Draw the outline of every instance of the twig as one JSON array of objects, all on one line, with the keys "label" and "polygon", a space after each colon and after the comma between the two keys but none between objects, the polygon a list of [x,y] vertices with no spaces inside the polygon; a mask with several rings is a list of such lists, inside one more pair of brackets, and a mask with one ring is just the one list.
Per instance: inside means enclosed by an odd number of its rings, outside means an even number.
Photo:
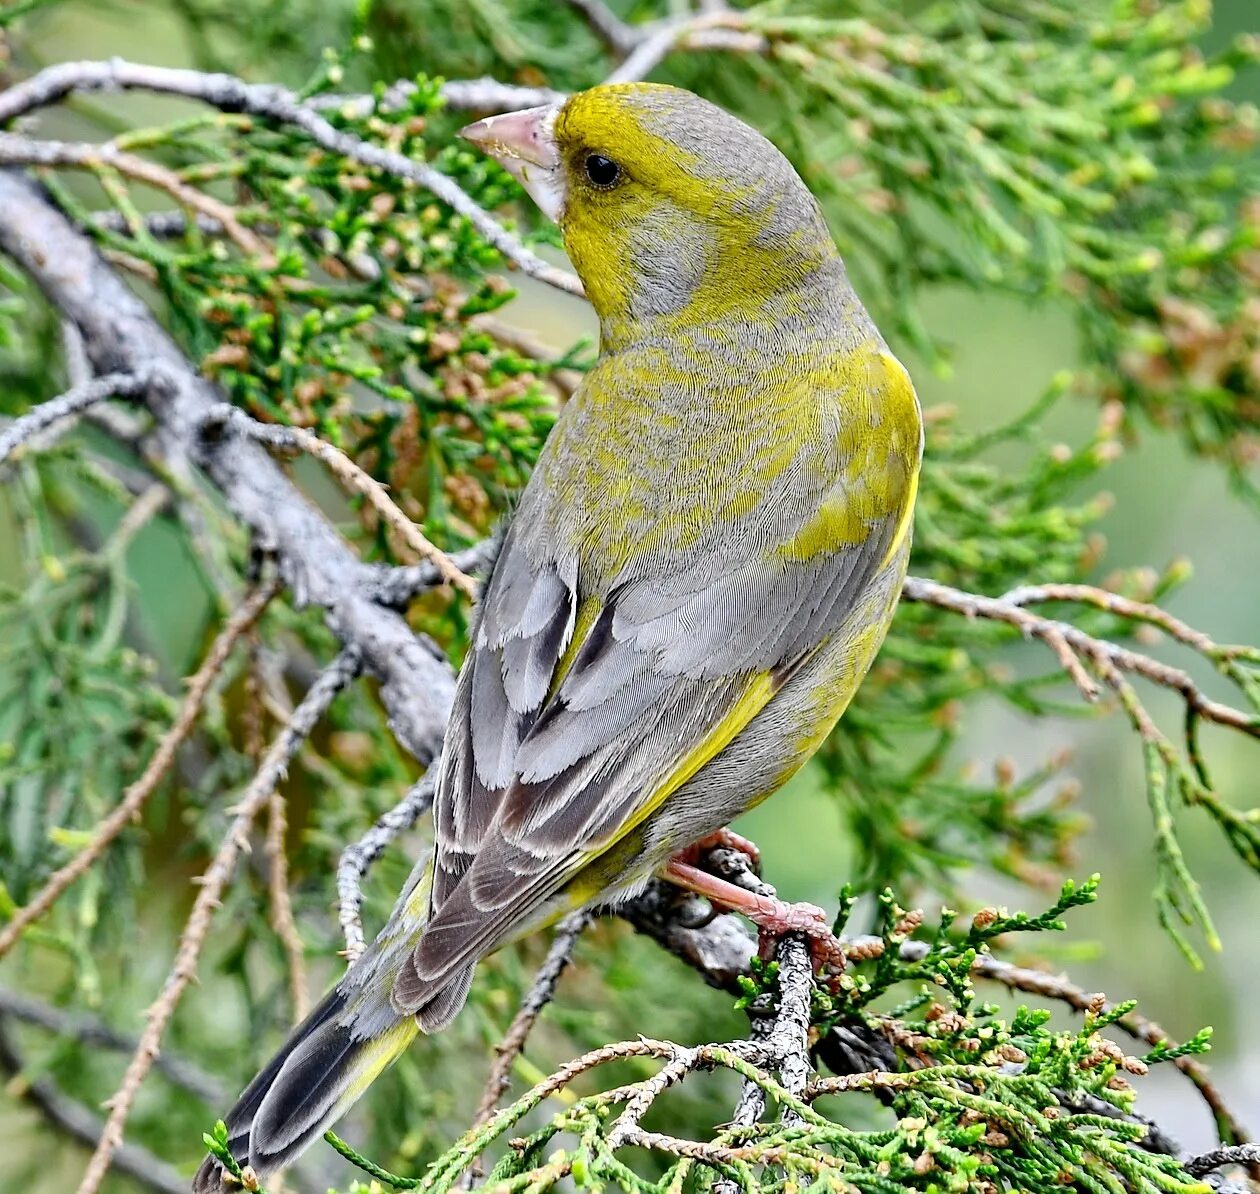
[{"label": "twig", "polygon": [[1032,613],[1020,605],[1003,598],[992,598],[969,593],[924,578],[908,577],[903,585],[903,599],[928,604],[973,618],[978,617],[1013,625],[1028,637],[1038,639],[1050,645],[1083,694],[1092,700],[1097,694],[1097,685],[1085,675],[1079,657],[1098,663],[1106,662],[1123,672],[1139,675],[1156,684],[1179,693],[1193,712],[1204,719],[1260,739],[1260,718],[1208,698],[1186,672],[1114,643],[1094,637],[1069,624]]},{"label": "twig", "polygon": [[256,586],[223,627],[192,679],[175,721],[163,737],[140,777],[124,793],[118,805],[98,825],[91,838],[71,860],[53,874],[38,893],[25,905],[18,910],[0,933],[0,957],[7,953],[29,925],[47,913],[66,889],[77,879],[87,872],[108,846],[135,818],[170,767],[180,746],[195,726],[208,691],[240,637],[253,625],[277,591],[279,585],[273,580]]},{"label": "twig", "polygon": [[507,1031],[495,1047],[495,1057],[472,1123],[476,1127],[488,1122],[495,1112],[499,1099],[510,1086],[510,1071],[516,1059],[522,1051],[539,1015],[552,999],[559,979],[569,964],[577,941],[593,918],[589,911],[581,911],[564,918],[557,927],[549,950]]},{"label": "twig", "polygon": [[[377,578],[370,587],[374,600],[392,608],[403,608],[415,597],[436,587],[443,581],[434,564],[428,561],[412,565],[377,565]],[[500,538],[493,535],[464,550],[448,554],[452,564],[462,573],[472,576],[487,576],[500,545]]]},{"label": "twig", "polygon": [[1184,1163],[1184,1168],[1192,1177],[1200,1178],[1226,1165],[1245,1165],[1253,1169],[1260,1164],[1260,1144],[1248,1143],[1227,1147],[1219,1148],[1193,1158]]},{"label": "twig", "polygon": [[175,172],[148,159],[121,151],[114,143],[94,144],[31,139],[15,134],[0,131],[0,166],[66,167],[96,171],[111,170],[165,192],[178,203],[207,218],[218,222],[224,233],[244,253],[266,261],[272,260],[271,251],[262,239],[240,224],[232,207],[186,183]]},{"label": "twig", "polygon": [[139,369],[135,371],[111,373],[78,385],[59,396],[43,403],[13,421],[0,436],[0,463],[4,462],[22,445],[63,419],[70,419],[94,405],[111,398],[136,396],[145,390],[151,379],[148,371]]},{"label": "twig", "polygon": [[244,113],[298,128],[324,150],[420,186],[428,190],[471,223],[484,238],[527,275],[579,297],[584,293],[578,278],[538,257],[480,206],[449,177],[428,164],[370,143],[336,128],[314,108],[298,101],[288,89],[269,85],[250,85],[232,75],[136,64],[116,59],[106,62],[68,62],[49,67],[0,95],[0,123],[5,123],[36,108],[50,105],[77,91],[135,89],[180,96],[205,103],[227,113]]},{"label": "twig", "polygon": [[617,56],[624,58],[643,40],[641,31],[623,21],[600,0],[567,0],[570,6],[581,14],[589,26],[608,46]]},{"label": "twig", "polygon": [[304,948],[294,915],[288,883],[288,862],[285,841],[287,829],[285,798],[277,789],[271,793],[268,803],[268,822],[264,849],[268,859],[268,891],[270,923],[285,952],[294,1024],[304,1020],[309,1009],[305,975]]},{"label": "twig", "polygon": [[[8,1092],[28,1102],[54,1127],[65,1135],[91,1147],[97,1146],[102,1131],[102,1120],[81,1104],[67,1096],[49,1076],[24,1078],[25,1060],[14,1044],[6,1027],[0,1022],[0,1070],[12,1077],[5,1087]],[[116,1150],[113,1161],[114,1168],[148,1189],[163,1194],[187,1194],[187,1182],[178,1172],[140,1145],[123,1144]]]},{"label": "twig", "polygon": [[[478,79],[446,81],[441,88],[441,97],[448,109],[484,112],[501,112],[549,104],[565,98],[563,93],[544,87],[534,87],[505,83],[491,77],[483,77]],[[413,81],[404,79],[387,86],[379,100],[375,95],[319,94],[305,100],[307,106],[320,111],[335,111],[346,119],[361,119],[377,111],[390,112],[400,109],[417,89]]]},{"label": "twig", "polygon": [[[99,1018],[85,1013],[69,1012],[8,988],[0,987],[0,1015],[41,1028],[60,1037],[71,1038],[89,1046],[127,1053],[133,1052],[139,1043],[136,1036],[120,1032]],[[229,1093],[217,1078],[184,1059],[163,1053],[155,1059],[155,1068],[173,1084],[188,1092],[211,1107],[221,1106]]]},{"label": "twig", "polygon": [[346,847],[339,860],[336,878],[339,906],[339,919],[346,945],[344,953],[350,965],[359,959],[366,947],[361,915],[362,897],[361,884],[370,868],[397,836],[409,830],[432,805],[436,783],[437,767],[435,763],[408,791],[401,801],[383,814],[359,841]]},{"label": "twig", "polygon": [[78,1188],[78,1194],[95,1194],[122,1139],[124,1128],[137,1092],[159,1049],[164,1030],[188,984],[194,979],[201,949],[215,911],[232,876],[239,855],[248,848],[249,829],[297,753],[342,688],[360,671],[359,652],[347,647],[319,677],[271,745],[260,768],[233,811],[235,815],[210,866],[199,881],[200,887],[194,905],[182,932],[175,959],[159,997],[147,1011],[144,1030],[116,1094],[108,1101],[109,1115],[97,1147]]},{"label": "twig", "polygon": [[384,486],[337,448],[304,428],[261,423],[251,418],[243,411],[226,403],[207,414],[206,428],[226,424],[260,442],[275,448],[303,451],[324,463],[344,485],[363,496],[382,519],[417,556],[433,565],[444,581],[473,600],[479,595],[478,583],[461,571],[444,552],[437,548],[394,502]]}]

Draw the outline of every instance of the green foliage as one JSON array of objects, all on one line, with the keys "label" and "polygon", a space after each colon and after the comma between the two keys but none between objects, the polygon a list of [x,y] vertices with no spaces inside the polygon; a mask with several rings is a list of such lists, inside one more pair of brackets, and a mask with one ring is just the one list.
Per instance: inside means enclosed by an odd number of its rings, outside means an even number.
[{"label": "green foliage", "polygon": [[[1108,0],[1083,19],[1074,0],[891,4],[776,0],[737,8],[728,22],[760,50],[679,48],[652,76],[692,87],[753,121],[785,149],[819,196],[864,295],[893,340],[947,369],[950,352],[924,320],[922,300],[943,286],[1072,306],[1082,338],[1083,368],[1053,377],[1025,414],[972,435],[934,411],[915,525],[914,572],[966,591],[997,595],[1024,584],[1094,580],[1103,557],[1104,474],[1143,423],[1170,428],[1252,488],[1260,396],[1258,117],[1230,88],[1254,73],[1254,39],[1207,58],[1197,47],[1211,15],[1203,0]],[[1140,1125],[1100,1113],[1092,1100],[1131,1110],[1130,1069],[1202,1051],[1206,1035],[1129,1060],[1103,1035],[1117,1009],[1065,1030],[1041,1008],[1003,1010],[976,997],[974,965],[1016,933],[1047,931],[1095,889],[1072,886],[1046,914],[916,929],[886,890],[973,903],[975,871],[1042,886],[1060,882],[1086,823],[1062,754],[1022,772],[1003,762],[985,779],[959,756],[965,726],[999,703],[1034,719],[1087,713],[1052,654],[1010,626],[904,603],[875,671],[819,757],[857,861],[850,895],[873,892],[881,949],[814,998],[818,1032],[855,1020],[890,1043],[890,1075],[804,1105],[736,1049],[705,1055],[718,1075],[673,1089],[658,1121],[694,1150],[611,1148],[610,1125],[654,1068],[643,1055],[612,1057],[612,1086],[574,1089],[557,1115],[535,1091],[462,1140],[482,1076],[467,1062],[501,1035],[540,955],[536,942],[485,965],[466,1016],[380,1080],[367,1150],[437,1192],[493,1143],[495,1194],[573,1183],[682,1194],[722,1178],[756,1188],[973,1189],[1198,1191],[1173,1162],[1142,1149]],[[263,420],[311,427],[368,470],[441,547],[479,540],[511,506],[589,344],[548,352],[511,333],[530,318],[497,251],[427,191],[317,149],[299,132],[240,115],[158,107],[133,128],[96,96],[76,103],[75,118],[232,210],[231,236],[189,218],[176,235],[156,234],[144,217],[180,205],[103,163],[87,178],[50,174],[46,183],[157,307],[182,346],[233,402]],[[143,526],[127,524],[137,470],[151,468],[142,420],[128,443],[88,427],[6,472],[0,506],[15,530],[13,584],[0,598],[0,920],[71,856],[144,765],[248,564],[241,531],[196,479],[153,472],[175,496]],[[404,76],[417,87],[396,105],[334,104],[324,111],[335,126],[434,166],[536,243],[548,239],[507,175],[454,140],[438,80],[482,76],[569,89],[598,82],[613,59],[574,7],[545,0],[184,0],[172,6],[200,63],[322,95],[383,91]],[[152,997],[188,887],[222,836],[228,806],[290,701],[334,647],[317,616],[274,605],[250,646],[229,662],[178,770],[144,816],[25,940],[14,961],[20,980],[48,998],[94,1006],[128,1027]],[[328,898],[338,855],[416,779],[367,684],[340,698],[287,779],[290,879],[298,923],[312,960],[339,948]],[[533,1084],[553,1062],[641,1030],[687,1042],[714,1036],[721,1003],[642,938],[600,926],[572,976],[581,993],[551,1009],[515,1077]],[[172,1043],[236,1084],[250,1077],[291,1019],[262,866],[238,881]],[[1243,861],[1260,871],[1260,822],[1216,791],[1195,738],[1150,737],[1121,691],[1134,738],[1116,720],[1116,750],[1144,751],[1159,873],[1157,912],[1187,950],[1215,935],[1177,834],[1182,805],[1205,811]],[[15,416],[65,383],[57,323],[17,277],[0,271],[0,414]],[[377,517],[298,466],[295,474],[370,559],[399,560]],[[96,1105],[115,1078],[81,1045],[65,1040],[42,1055],[71,1096]],[[411,620],[459,659],[468,611],[442,595],[416,601]],[[18,64],[34,59],[44,21],[76,7],[13,3],[0,13]],[[368,879],[365,923],[380,924],[422,842],[406,841]],[[722,1131],[742,1079],[803,1120]],[[173,1133],[221,1108],[140,1106],[135,1139],[169,1150]],[[1255,652],[1205,654],[1247,710],[1260,714]],[[1186,578],[1180,565],[1111,577],[1110,588],[1158,601]],[[1071,623],[1112,641],[1140,642],[1141,621],[1074,605]],[[1101,403],[1095,430],[1055,445],[1044,426],[1082,400]],[[178,595],[154,602],[136,583],[155,555]],[[663,0],[612,5],[636,23],[676,11]],[[747,1003],[774,987],[773,966],[748,979]],[[140,933],[161,946],[137,959],[124,946]]]},{"label": "green foliage", "polygon": [[[878,955],[843,974],[834,992],[815,991],[814,1033],[823,1038],[840,1020],[859,1021],[887,1044],[885,1068],[818,1081],[803,1093],[790,1092],[738,1044],[704,1046],[690,1059],[681,1048],[656,1041],[625,1042],[584,1056],[534,1087],[484,1125],[470,1130],[415,1176],[385,1170],[332,1132],[326,1139],[335,1150],[385,1186],[437,1194],[459,1187],[461,1177],[483,1150],[498,1150],[486,1186],[497,1192],[546,1190],[566,1183],[645,1194],[709,1188],[720,1179],[747,1193],[808,1187],[890,1193],[895,1190],[1043,1189],[1063,1184],[1101,1194],[1204,1191],[1208,1187],[1189,1178],[1176,1160],[1153,1147],[1145,1125],[1128,1117],[1134,1094],[1128,1078],[1154,1064],[1205,1051],[1207,1031],[1182,1046],[1156,1048],[1140,1059],[1129,1056],[1105,1034],[1132,1012],[1133,1002],[1090,1008],[1079,1027],[1054,1028],[1049,1010],[1020,1006],[1012,1012],[976,999],[972,973],[994,935],[1062,930],[1062,913],[1095,899],[1096,877],[1080,885],[1067,883],[1055,905],[1038,916],[996,914],[960,934],[947,911],[909,961],[904,948],[922,917],[907,915],[886,892],[879,940],[863,952]],[[624,1114],[666,1096],[654,1065],[599,1093],[571,1094],[561,1111],[539,1116],[547,1099],[563,1095],[579,1077],[636,1056],[682,1065],[682,1088],[701,1081],[704,1070],[743,1080],[762,1090],[773,1112],[756,1125],[713,1127],[690,1138],[658,1128],[624,1148]],[[876,1126],[865,1126],[864,1096],[874,1093],[882,1105]],[[770,965],[749,990],[774,992],[778,967]]]}]

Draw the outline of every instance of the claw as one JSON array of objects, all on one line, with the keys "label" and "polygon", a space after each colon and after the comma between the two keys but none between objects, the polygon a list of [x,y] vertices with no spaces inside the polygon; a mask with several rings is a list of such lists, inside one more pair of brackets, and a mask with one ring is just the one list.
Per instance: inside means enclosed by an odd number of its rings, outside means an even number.
[{"label": "claw", "polygon": [[820,972],[830,968],[843,969],[847,961],[843,945],[832,933],[830,919],[822,908],[808,903],[789,903],[771,895],[750,891],[701,870],[676,855],[667,865],[664,876],[676,885],[705,897],[715,906],[740,913],[759,927],[759,947],[762,958],[771,957],[775,940],[786,933],[802,933],[807,937],[815,969]]}]

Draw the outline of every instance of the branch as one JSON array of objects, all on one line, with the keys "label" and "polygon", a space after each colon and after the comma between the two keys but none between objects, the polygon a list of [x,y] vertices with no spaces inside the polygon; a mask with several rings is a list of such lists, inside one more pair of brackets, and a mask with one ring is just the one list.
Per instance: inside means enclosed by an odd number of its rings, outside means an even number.
[{"label": "branch", "polygon": [[224,233],[242,252],[266,262],[271,260],[271,252],[263,240],[240,224],[231,206],[189,185],[171,170],[140,156],[123,152],[115,144],[108,142],[100,145],[43,140],[38,141],[10,133],[0,132],[0,166],[51,167],[71,167],[99,172],[111,170],[164,192],[205,219],[216,221]]},{"label": "branch", "polygon": [[337,448],[305,428],[261,423],[230,404],[224,404],[208,414],[205,426],[207,431],[225,424],[259,442],[277,448],[304,452],[322,461],[346,487],[362,495],[382,519],[415,554],[435,568],[442,581],[475,600],[479,592],[477,583],[457,567],[446,554],[437,548],[393,501],[385,487]]},{"label": "branch", "polygon": [[[102,1132],[102,1120],[88,1109],[62,1092],[49,1076],[24,1077],[25,1060],[13,1042],[7,1028],[0,1021],[0,1070],[11,1077],[5,1090],[32,1105],[54,1128],[67,1136],[91,1147],[97,1146]],[[114,1168],[157,1194],[187,1194],[187,1182],[178,1172],[143,1147],[124,1143],[115,1151]]]},{"label": "branch", "polygon": [[[0,1016],[36,1026],[60,1037],[73,1039],[85,1045],[120,1052],[133,1053],[139,1043],[137,1037],[116,1030],[99,1018],[81,1013],[71,1013],[38,1000],[20,992],[0,987]],[[230,1092],[213,1076],[186,1060],[166,1054],[159,1054],[154,1063],[155,1068],[171,1082],[211,1107],[222,1106]]]},{"label": "branch", "polygon": [[346,945],[344,955],[352,966],[367,948],[361,918],[362,898],[361,884],[371,867],[397,836],[409,830],[432,805],[436,783],[437,767],[435,762],[420,780],[415,783],[399,803],[382,815],[359,841],[346,847],[340,858],[336,878],[339,906],[339,919]]},{"label": "branch", "polygon": [[299,129],[324,150],[427,189],[472,224],[489,243],[526,274],[565,292],[581,297],[584,293],[578,278],[538,257],[480,206],[449,177],[431,166],[337,129],[315,107],[301,102],[286,88],[270,85],[251,85],[232,75],[135,64],[118,59],[107,62],[68,62],[49,67],[0,95],[0,124],[81,91],[142,90],[196,100],[227,113],[243,113]]},{"label": "branch", "polygon": [[[1146,611],[1143,620],[1153,620],[1155,608],[1082,585],[1030,587],[1001,598],[980,596],[919,577],[907,577],[903,587],[904,600],[928,604],[973,618],[984,618],[1016,627],[1026,636],[1048,644],[1085,697],[1093,701],[1099,690],[1084,672],[1081,656],[1102,673],[1109,667],[1139,676],[1180,694],[1191,711],[1198,717],[1260,739],[1260,717],[1215,701],[1207,697],[1187,673],[1125,647],[1087,634],[1073,625],[1030,612],[1023,606],[1036,600],[1086,600],[1119,613],[1126,608]],[[1260,661],[1260,652],[1249,648],[1223,648],[1159,610],[1163,625],[1181,627],[1185,635],[1179,641],[1208,644],[1198,648],[1214,659],[1219,652],[1253,656]],[[1038,596],[1058,589],[1071,589],[1072,597]]]},{"label": "branch", "polygon": [[241,853],[247,849],[249,830],[296,754],[339,693],[358,673],[360,664],[357,650],[346,649],[316,680],[272,744],[234,811],[234,818],[213,860],[199,882],[198,894],[181,936],[175,959],[159,997],[147,1011],[145,1027],[118,1090],[109,1103],[109,1115],[97,1147],[78,1188],[78,1194],[96,1194],[120,1144],[131,1107],[159,1049],[164,1030],[188,984],[194,980],[203,942]]},{"label": "branch", "polygon": [[134,373],[144,366],[162,365],[162,379],[149,387],[145,396],[164,446],[172,455],[198,463],[221,491],[231,512],[251,530],[260,548],[275,555],[281,575],[298,605],[322,606],[333,634],[361,652],[365,667],[380,680],[380,696],[399,742],[423,763],[438,752],[453,692],[452,669],[436,646],[417,636],[398,613],[379,604],[374,595],[380,581],[380,570],[362,562],[330,524],[295,487],[262,448],[236,436],[214,445],[199,433],[207,415],[224,401],[214,386],[199,377],[141,300],[129,291],[91,245],[35,185],[17,173],[0,171],[0,246],[34,279],[53,306],[79,328],[90,363],[102,373]]},{"label": "branch", "polygon": [[495,1112],[499,1099],[510,1087],[510,1071],[517,1057],[521,1054],[537,1018],[553,997],[559,979],[569,964],[578,940],[594,917],[590,911],[579,911],[563,919],[557,927],[549,950],[506,1033],[495,1048],[495,1057],[471,1126],[476,1127],[488,1122]]},{"label": "branch", "polygon": [[0,934],[0,958],[11,949],[29,925],[47,913],[64,892],[91,867],[123,830],[133,822],[174,761],[179,748],[193,730],[208,692],[240,637],[252,627],[276,592],[277,586],[273,581],[257,586],[225,624],[189,684],[186,695],[174,722],[162,738],[140,777],[125,791],[118,805],[97,826],[90,839],[69,862],[56,871],[34,897],[14,914]]},{"label": "branch", "polygon": [[1185,1163],[1184,1168],[1192,1177],[1201,1178],[1225,1165],[1246,1165],[1254,1172],[1260,1165],[1260,1144],[1250,1143],[1217,1149],[1193,1158]]},{"label": "branch", "polygon": [[0,436],[0,463],[7,461],[20,447],[63,420],[67,420],[66,429],[71,425],[70,420],[93,406],[111,398],[134,397],[143,393],[150,383],[150,370],[142,368],[133,371],[114,372],[76,386],[58,397],[48,400],[11,422]]}]

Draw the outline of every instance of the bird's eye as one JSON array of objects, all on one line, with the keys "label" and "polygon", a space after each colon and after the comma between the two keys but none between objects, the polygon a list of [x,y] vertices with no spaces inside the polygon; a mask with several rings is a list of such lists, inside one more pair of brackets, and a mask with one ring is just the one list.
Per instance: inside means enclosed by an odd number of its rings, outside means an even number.
[{"label": "bird's eye", "polygon": [[597,187],[606,189],[616,184],[622,174],[618,164],[605,156],[592,154],[586,157],[584,164],[585,171],[590,182]]}]

